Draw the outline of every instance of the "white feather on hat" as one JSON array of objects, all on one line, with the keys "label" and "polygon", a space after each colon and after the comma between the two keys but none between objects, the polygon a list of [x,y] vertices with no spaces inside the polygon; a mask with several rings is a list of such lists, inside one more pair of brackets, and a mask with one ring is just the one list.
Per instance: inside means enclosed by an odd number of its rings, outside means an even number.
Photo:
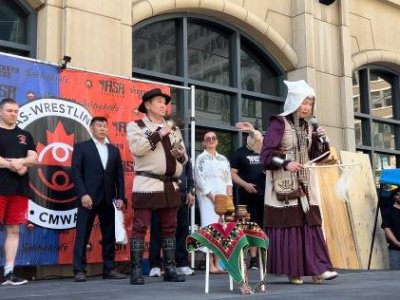
[{"label": "white feather on hat", "polygon": [[288,93],[284,105],[284,112],[279,115],[282,116],[286,116],[296,111],[307,97],[311,96],[316,97],[314,89],[309,86],[303,79],[298,81],[284,81],[288,88]]}]

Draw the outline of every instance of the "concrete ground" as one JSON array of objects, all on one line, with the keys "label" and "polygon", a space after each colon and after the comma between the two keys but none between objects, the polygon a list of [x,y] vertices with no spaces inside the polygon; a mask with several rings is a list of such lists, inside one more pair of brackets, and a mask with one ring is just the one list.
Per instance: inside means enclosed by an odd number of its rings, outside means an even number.
[{"label": "concrete ground", "polygon": [[[123,280],[104,280],[100,277],[89,277],[88,281],[83,283],[76,283],[70,278],[36,280],[22,286],[0,286],[0,299],[41,299],[48,300],[55,299],[59,300],[68,299],[102,300],[133,299],[137,300],[144,299],[172,299],[176,300],[235,299],[243,298],[254,299],[289,299],[293,300],[312,299],[352,299],[356,300],[381,299],[389,300],[394,299],[400,299],[400,271],[339,271],[339,277],[331,281],[326,281],[321,284],[311,284],[311,278],[306,277],[304,285],[296,285],[288,284],[287,277],[270,275],[267,278],[267,293],[257,293],[246,296],[241,295],[236,284],[233,291],[229,291],[228,275],[210,275],[210,294],[204,294],[204,271],[197,271],[194,276],[187,277],[186,282],[180,283],[163,282],[161,278],[145,278],[145,286],[130,286],[128,278]],[[257,281],[258,271],[250,270],[250,284],[255,285]]]}]

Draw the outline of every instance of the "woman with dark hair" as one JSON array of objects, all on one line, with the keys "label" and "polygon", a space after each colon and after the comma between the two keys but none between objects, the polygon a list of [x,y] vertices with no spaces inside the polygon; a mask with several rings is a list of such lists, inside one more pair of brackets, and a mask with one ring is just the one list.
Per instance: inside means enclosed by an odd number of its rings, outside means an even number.
[{"label": "woman with dark hair", "polygon": [[288,88],[288,94],[284,106],[284,112],[278,116],[272,116],[264,139],[260,159],[267,171],[266,176],[264,219],[264,226],[270,241],[268,260],[268,269],[270,273],[288,275],[290,284],[303,284],[303,276],[312,276],[315,283],[320,283],[323,279],[328,280],[339,276],[332,267],[321,227],[322,223],[319,206],[320,198],[317,178],[312,169],[307,168],[309,161],[329,151],[329,144],[326,139],[325,130],[320,127],[311,124],[307,119],[311,116],[315,99],[315,92],[304,80],[293,82],[284,81]]},{"label": "woman with dark hair", "polygon": [[[218,140],[216,133],[213,131],[206,131],[203,137],[203,141],[204,151],[197,157],[195,169],[196,189],[196,196],[199,204],[201,223],[201,227],[218,222],[219,218],[214,209],[215,201],[215,197],[217,194],[232,195],[232,181],[229,162],[227,158],[217,152]],[[218,268],[218,259],[216,255],[212,255],[212,259],[210,259],[210,273],[219,273],[223,272]]]}]

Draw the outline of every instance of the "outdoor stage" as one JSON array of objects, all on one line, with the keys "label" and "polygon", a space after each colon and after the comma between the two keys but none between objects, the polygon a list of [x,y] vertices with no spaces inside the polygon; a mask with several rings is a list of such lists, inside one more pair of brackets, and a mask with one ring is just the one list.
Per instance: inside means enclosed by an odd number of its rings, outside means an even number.
[{"label": "outdoor stage", "polygon": [[[293,300],[312,299],[355,299],[359,300],[380,299],[390,300],[399,299],[400,291],[400,271],[339,271],[339,277],[334,280],[325,282],[319,285],[309,283],[311,278],[306,278],[306,283],[302,285],[292,285],[287,283],[287,278],[282,276],[268,276],[268,293],[259,293],[243,297],[235,285],[233,293],[229,291],[228,275],[211,275],[210,282],[210,291],[208,295],[204,294],[204,271],[197,271],[196,275],[188,277],[185,283],[164,283],[161,278],[145,278],[146,283],[142,286],[130,286],[129,279],[121,280],[104,280],[99,277],[89,277],[89,281],[82,283],[74,283],[72,278],[37,280],[26,285],[17,287],[7,286],[0,286],[0,299],[51,299],[58,300],[71,299],[100,300],[105,299],[109,300],[130,299],[140,300],[145,299],[197,300],[212,299],[289,299]],[[251,270],[250,275],[250,284],[254,285],[257,279],[258,271]]]}]

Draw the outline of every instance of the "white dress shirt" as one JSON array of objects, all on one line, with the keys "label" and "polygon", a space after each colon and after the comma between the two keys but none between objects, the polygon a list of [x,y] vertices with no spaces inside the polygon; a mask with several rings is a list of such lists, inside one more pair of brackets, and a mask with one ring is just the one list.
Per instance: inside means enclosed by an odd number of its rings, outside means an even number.
[{"label": "white dress shirt", "polygon": [[97,148],[102,164],[104,169],[106,169],[108,158],[108,150],[107,143],[109,142],[105,141],[106,142],[102,143],[94,138],[93,139],[93,140]]}]

